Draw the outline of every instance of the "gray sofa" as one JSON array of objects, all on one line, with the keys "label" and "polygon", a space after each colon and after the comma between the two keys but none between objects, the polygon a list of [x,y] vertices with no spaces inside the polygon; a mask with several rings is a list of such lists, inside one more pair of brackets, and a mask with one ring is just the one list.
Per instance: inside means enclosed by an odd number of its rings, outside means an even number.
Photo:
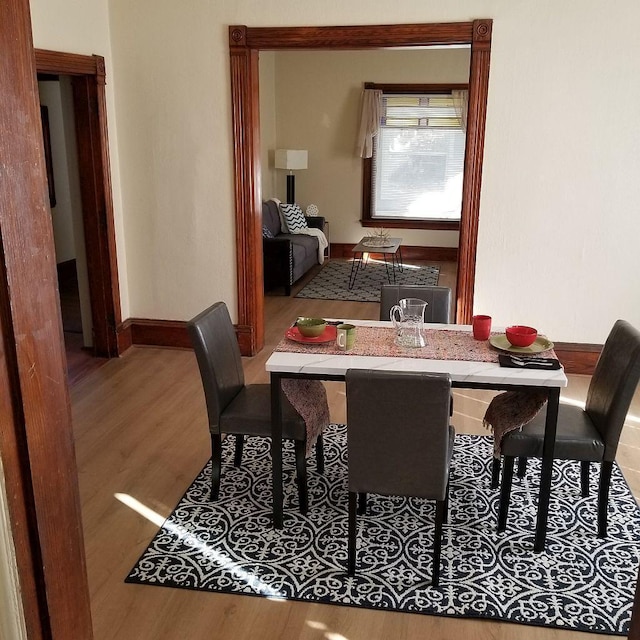
[{"label": "gray sofa", "polygon": [[[262,202],[263,248],[264,270],[264,286],[266,291],[284,286],[284,292],[287,296],[291,294],[291,286],[314,266],[319,264],[318,259],[318,239],[313,236],[302,234],[281,234],[281,224],[277,203],[272,200]],[[307,217],[307,223],[309,227],[317,228],[324,231],[324,217]],[[273,238],[265,237],[264,229],[268,229]]]}]

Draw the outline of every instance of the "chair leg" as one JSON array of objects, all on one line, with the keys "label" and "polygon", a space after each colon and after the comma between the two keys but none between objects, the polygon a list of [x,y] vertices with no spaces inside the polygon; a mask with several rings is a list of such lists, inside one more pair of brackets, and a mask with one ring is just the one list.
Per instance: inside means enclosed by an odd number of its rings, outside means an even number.
[{"label": "chair leg", "polygon": [[243,451],[244,439],[244,434],[235,434],[235,447],[234,466],[239,467],[241,464]]},{"label": "chair leg", "polygon": [[307,471],[306,466],[306,445],[305,441],[295,440],[296,469],[297,473],[299,505],[300,511],[303,515],[307,515],[308,510]]},{"label": "chair leg", "polygon": [[217,501],[219,494],[221,471],[221,463],[222,443],[220,434],[211,434],[211,488],[210,501]]},{"label": "chair leg", "polygon": [[355,575],[356,563],[356,526],[357,508],[358,494],[355,492],[349,492],[348,511],[348,561],[347,572],[349,576]]},{"label": "chair leg", "polygon": [[607,534],[608,504],[609,490],[613,464],[611,461],[603,461],[601,465],[598,500],[598,538],[606,538]]},{"label": "chair leg", "polygon": [[521,457],[518,457],[518,461],[517,476],[521,479],[525,477],[526,473],[527,461],[527,457],[523,456],[519,456]]},{"label": "chair leg", "polygon": [[582,497],[588,497],[589,493],[590,461],[581,461],[581,493]]},{"label": "chair leg", "polygon": [[432,586],[438,586],[439,584],[440,565],[442,541],[442,537],[443,523],[445,519],[446,501],[436,501],[436,513],[434,539],[433,557],[432,572]]},{"label": "chair leg", "polygon": [[445,492],[444,509],[443,523],[446,524],[448,523],[449,507],[449,491],[450,483],[448,479]]},{"label": "chair leg", "polygon": [[502,476],[498,521],[498,532],[503,532],[506,530],[506,526],[513,475],[514,464],[515,458],[511,456],[504,456],[504,462]]},{"label": "chair leg", "polygon": [[367,510],[367,492],[362,492],[357,494],[358,498],[358,515],[365,515]]},{"label": "chair leg", "polygon": [[316,463],[317,471],[320,475],[324,475],[324,456],[323,437],[321,433],[317,438],[315,448],[316,446]]},{"label": "chair leg", "polygon": [[497,489],[499,485],[500,472],[501,466],[501,458],[493,458],[492,463],[492,470],[491,489]]}]

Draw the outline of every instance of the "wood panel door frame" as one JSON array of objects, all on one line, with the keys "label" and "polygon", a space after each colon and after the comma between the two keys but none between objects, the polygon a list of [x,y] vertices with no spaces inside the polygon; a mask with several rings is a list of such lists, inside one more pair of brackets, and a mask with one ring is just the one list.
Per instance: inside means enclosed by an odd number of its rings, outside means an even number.
[{"label": "wood panel door frame", "polygon": [[35,56],[37,73],[71,76],[78,157],[79,176],[93,333],[93,348],[95,357],[117,357],[126,347],[120,335],[122,324],[114,223],[107,125],[105,87],[106,83],[104,57],[96,55],[90,56],[36,49]]},{"label": "wood panel door frame", "polygon": [[48,190],[28,0],[6,0],[0,3],[0,74],[0,176],[0,368],[0,452],[20,590],[16,595],[20,601],[28,640],[89,640],[93,638],[78,485],[65,361]]},{"label": "wood panel door frame", "polygon": [[243,355],[254,355],[264,347],[264,308],[261,221],[261,190],[258,57],[261,50],[294,50],[298,49],[333,50],[376,49],[441,45],[470,45],[469,104],[457,272],[456,323],[470,323],[473,310],[477,240],[492,30],[492,19],[480,19],[472,22],[452,23],[310,27],[248,27],[244,25],[229,26],[229,39],[235,179],[235,210],[237,253],[238,335]]}]

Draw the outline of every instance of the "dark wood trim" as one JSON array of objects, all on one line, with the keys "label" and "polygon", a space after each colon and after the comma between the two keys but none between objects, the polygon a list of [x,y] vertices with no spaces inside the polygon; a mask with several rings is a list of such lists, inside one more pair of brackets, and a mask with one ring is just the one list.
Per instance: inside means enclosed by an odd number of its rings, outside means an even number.
[{"label": "dark wood trim", "polygon": [[[369,173],[363,181],[363,196],[362,200],[363,204],[362,217],[360,221],[362,227],[379,227],[400,229],[453,230],[457,231],[460,227],[460,222],[456,220],[434,220],[430,221],[424,220],[381,218],[370,218],[371,196],[371,159],[366,157],[363,161],[363,172]],[[365,184],[368,186],[367,196],[365,199]]]},{"label": "dark wood trim", "polygon": [[56,75],[60,74],[65,75],[97,75],[99,63],[98,56],[91,56],[47,50],[39,49],[35,49],[35,55],[37,72]]},{"label": "dark wood trim", "polygon": [[[402,245],[402,256],[404,260],[421,260],[437,262],[456,262],[458,257],[458,251],[457,247],[438,247],[416,246],[408,246]],[[331,253],[332,259],[337,258],[342,258],[349,259],[353,258],[353,253],[354,243],[331,243]],[[382,255],[372,253],[371,255]]]},{"label": "dark wood trim", "polygon": [[188,335],[186,321],[178,321],[136,318],[132,318],[126,321],[131,328],[132,344],[137,345],[156,346],[182,348],[191,348],[191,342]]},{"label": "dark wood trim", "polygon": [[473,22],[473,35],[470,68],[468,113],[464,179],[463,184],[463,201],[459,242],[459,258],[457,274],[456,303],[456,322],[460,324],[470,324],[473,313],[477,242],[485,131],[491,46],[492,20],[478,20]]},{"label": "dark wood trim", "polygon": [[121,353],[116,328],[121,322],[120,294],[118,277],[106,113],[105,80],[105,65],[103,56],[89,56],[38,49],[35,54],[37,72],[72,76],[73,97],[84,229],[93,331],[94,356],[113,357]]},{"label": "dark wood trim", "polygon": [[258,82],[259,75],[258,51],[236,44],[237,30],[230,29],[230,54],[235,177],[237,268],[238,310],[238,323],[251,329],[243,336],[242,355],[254,355],[264,346],[264,316],[261,202],[260,184],[261,176]]},{"label": "dark wood trim", "polygon": [[592,375],[595,369],[596,364],[602,349],[602,345],[582,343],[575,343],[555,342],[554,349],[566,372],[571,374]]},{"label": "dark wood trim", "polygon": [[262,265],[262,248],[259,225],[260,213],[260,155],[257,56],[260,50],[309,49],[332,50],[362,49],[443,44],[471,44],[472,49],[469,85],[469,103],[467,144],[463,197],[468,203],[463,207],[460,232],[461,260],[458,266],[457,301],[456,317],[458,322],[470,323],[473,311],[473,298],[485,122],[491,40],[492,19],[458,23],[300,27],[257,28],[235,25],[229,27],[229,41],[235,172],[237,255],[236,264],[238,276],[238,323],[248,329],[250,348],[242,354],[253,355],[264,347],[264,335]]},{"label": "dark wood trim", "polygon": [[[131,345],[142,346],[154,346],[187,349],[191,349],[192,345],[188,333],[186,321],[176,321],[153,319],[131,318],[122,323],[121,333],[130,335]],[[235,330],[242,351],[242,345],[249,346],[249,341],[247,337],[251,334],[249,328],[236,325]]]},{"label": "dark wood trim", "polygon": [[470,22],[462,23],[452,23],[369,25],[302,27],[231,27],[230,32],[234,40],[237,36],[237,30],[244,31],[244,40],[241,45],[253,49],[277,50],[288,49],[329,49],[340,50],[382,48],[402,46],[421,46],[441,44],[466,44],[471,43],[474,23]]},{"label": "dark wood trim", "polygon": [[435,84],[426,84],[414,83],[410,84],[392,83],[384,83],[364,82],[364,89],[377,89],[387,94],[416,94],[437,93],[448,94],[454,90],[468,90],[468,83],[455,83],[445,84],[441,83]]},{"label": "dark wood trim", "polygon": [[3,98],[0,102],[0,172],[12,178],[0,183],[0,327],[3,336],[0,351],[0,420],[0,444],[12,532],[15,546],[22,602],[29,640],[92,639],[92,630],[75,457],[59,302],[56,284],[56,264],[46,185],[46,172],[28,0],[10,0],[0,3],[0,84]]}]

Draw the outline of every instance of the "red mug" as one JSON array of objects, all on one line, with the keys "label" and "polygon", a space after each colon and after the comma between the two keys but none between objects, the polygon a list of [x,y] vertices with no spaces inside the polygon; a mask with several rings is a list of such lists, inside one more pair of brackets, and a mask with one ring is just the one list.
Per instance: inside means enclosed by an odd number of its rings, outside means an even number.
[{"label": "red mug", "polygon": [[474,315],[472,321],[472,330],[474,339],[479,340],[487,340],[489,337],[491,329],[491,324],[492,320],[491,316],[485,315]]}]

